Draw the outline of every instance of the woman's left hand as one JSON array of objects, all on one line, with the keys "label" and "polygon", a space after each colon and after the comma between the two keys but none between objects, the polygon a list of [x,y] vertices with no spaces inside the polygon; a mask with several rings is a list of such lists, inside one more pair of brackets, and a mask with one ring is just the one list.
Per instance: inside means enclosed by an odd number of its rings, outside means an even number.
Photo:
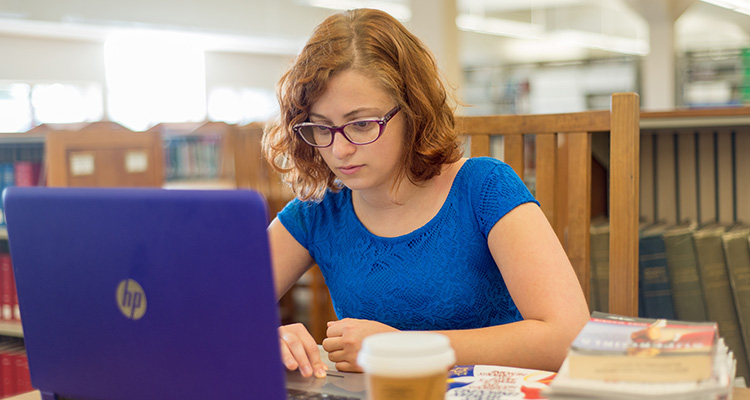
[{"label": "woman's left hand", "polygon": [[334,362],[337,370],[351,372],[362,372],[361,367],[356,363],[357,356],[362,344],[363,339],[368,336],[378,333],[397,331],[397,329],[376,321],[347,318],[341,320],[328,322],[327,337],[322,343],[323,348],[327,351],[330,361]]}]

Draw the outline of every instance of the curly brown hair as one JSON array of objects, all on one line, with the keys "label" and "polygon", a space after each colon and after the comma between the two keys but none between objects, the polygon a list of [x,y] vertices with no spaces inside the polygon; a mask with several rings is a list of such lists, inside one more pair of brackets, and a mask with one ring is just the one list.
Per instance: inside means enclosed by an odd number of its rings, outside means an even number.
[{"label": "curly brown hair", "polygon": [[336,192],[341,186],[316,149],[308,145],[291,131],[294,125],[308,120],[310,108],[326,89],[328,81],[340,71],[354,69],[376,79],[398,104],[405,119],[405,139],[401,165],[391,190],[395,190],[405,177],[417,185],[439,174],[443,165],[460,160],[461,152],[455,128],[454,109],[449,103],[449,97],[433,56],[426,46],[397,20],[385,12],[369,9],[356,9],[330,16],[317,27],[289,70],[280,79],[277,90],[280,107],[280,116],[266,126],[263,138],[264,155],[276,171],[281,172],[297,197],[303,200],[321,200],[328,188]]}]

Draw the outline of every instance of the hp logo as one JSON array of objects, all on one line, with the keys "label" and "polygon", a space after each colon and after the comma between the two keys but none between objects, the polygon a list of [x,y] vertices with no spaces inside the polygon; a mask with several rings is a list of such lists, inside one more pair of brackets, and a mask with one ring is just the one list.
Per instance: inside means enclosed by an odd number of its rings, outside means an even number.
[{"label": "hp logo", "polygon": [[121,312],[129,319],[136,320],[142,318],[146,311],[147,303],[145,292],[139,283],[131,279],[127,279],[120,282],[116,291],[116,302]]}]

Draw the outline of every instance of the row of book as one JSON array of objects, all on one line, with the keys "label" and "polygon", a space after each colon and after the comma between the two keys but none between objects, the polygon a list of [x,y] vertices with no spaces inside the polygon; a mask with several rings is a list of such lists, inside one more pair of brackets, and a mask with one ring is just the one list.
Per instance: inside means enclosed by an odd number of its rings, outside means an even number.
[{"label": "row of book", "polygon": [[30,375],[28,359],[22,339],[9,339],[0,343],[0,398],[10,397],[22,393],[33,391]]},{"label": "row of book", "polygon": [[182,136],[164,136],[164,143],[165,178],[169,181],[192,179],[213,179],[218,178],[221,171],[221,137],[217,135]]},{"label": "row of book", "polygon": [[[717,323],[721,335],[737,360],[737,374],[750,382],[750,327],[750,226],[740,223],[729,225],[716,223],[698,224],[691,222],[675,225],[667,225],[662,223],[644,224],[641,228],[639,243],[639,316],[647,318],[658,318],[689,321],[713,321]],[[597,220],[591,227],[591,310],[608,311],[608,224]]]},{"label": "row of book", "polygon": [[710,400],[731,398],[735,384],[736,362],[733,352],[726,346],[716,323],[637,318],[594,312],[590,319],[572,343],[562,366],[543,394],[549,398],[643,399]]},{"label": "row of book", "polygon": [[[6,188],[10,186],[37,186],[45,184],[41,161],[25,160],[18,160],[14,161],[0,163],[0,194]],[[5,227],[6,223],[1,202],[0,203],[0,227]]]},{"label": "row of book", "polygon": [[20,323],[21,318],[18,299],[16,290],[15,277],[11,257],[8,251],[8,244],[7,240],[0,240],[0,321],[11,322],[16,322]]}]

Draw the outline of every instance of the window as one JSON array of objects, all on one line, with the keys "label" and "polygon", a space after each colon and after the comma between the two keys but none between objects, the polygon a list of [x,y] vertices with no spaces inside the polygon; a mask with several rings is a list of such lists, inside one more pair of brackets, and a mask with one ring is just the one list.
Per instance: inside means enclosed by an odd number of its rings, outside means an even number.
[{"label": "window", "polygon": [[133,130],[145,130],[161,122],[196,122],[206,119],[205,54],[203,49],[185,38],[167,34],[147,33],[124,33],[110,36],[105,43],[105,67],[108,90],[108,112],[111,119]]},{"label": "window", "polygon": [[37,84],[32,87],[31,100],[37,123],[61,123],[90,122],[101,120],[103,115],[102,92],[100,87],[94,84],[86,85],[81,85],[59,83]]},{"label": "window", "polygon": [[40,124],[49,123],[67,123],[90,122],[101,120],[103,115],[103,98],[101,85],[94,83],[43,83],[21,82],[0,82],[0,132],[24,132]]},{"label": "window", "polygon": [[271,90],[260,88],[232,88],[222,87],[211,90],[208,97],[208,116],[210,120],[217,121],[221,121],[232,124],[244,125],[251,122],[260,121],[267,121],[277,112],[278,106],[274,95]]},{"label": "window", "polygon": [[20,83],[0,83],[0,132],[22,132],[30,129],[33,125],[33,120],[32,111],[30,103],[30,94],[31,88],[28,84]]}]

